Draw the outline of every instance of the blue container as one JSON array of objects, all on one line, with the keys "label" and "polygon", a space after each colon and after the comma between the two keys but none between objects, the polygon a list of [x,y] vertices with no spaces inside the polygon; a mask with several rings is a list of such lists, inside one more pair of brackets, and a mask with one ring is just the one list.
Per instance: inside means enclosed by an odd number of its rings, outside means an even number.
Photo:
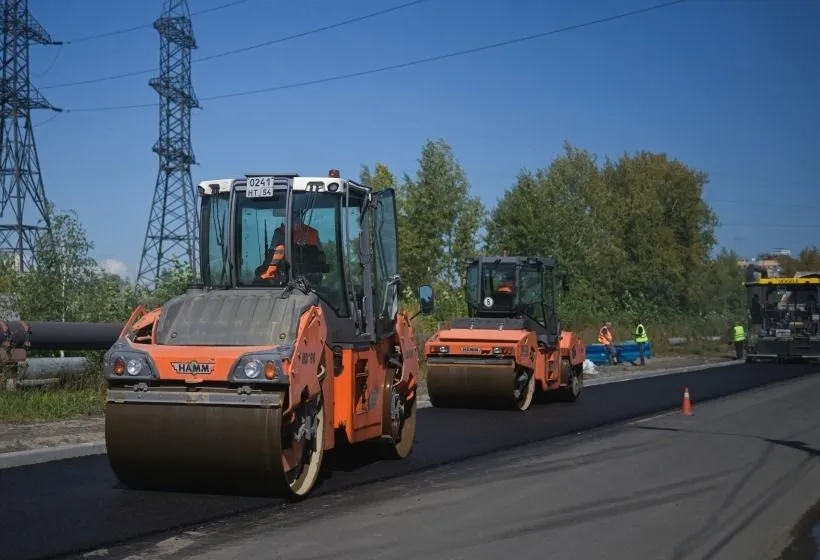
[{"label": "blue container", "polygon": [[[616,356],[621,363],[626,363],[630,362],[637,363],[640,358],[637,343],[633,340],[618,344],[615,344],[614,348]],[[599,343],[586,345],[586,351],[587,357],[594,365],[608,365],[609,363],[605,346]],[[647,360],[652,357],[651,341],[644,346],[644,356]]]}]

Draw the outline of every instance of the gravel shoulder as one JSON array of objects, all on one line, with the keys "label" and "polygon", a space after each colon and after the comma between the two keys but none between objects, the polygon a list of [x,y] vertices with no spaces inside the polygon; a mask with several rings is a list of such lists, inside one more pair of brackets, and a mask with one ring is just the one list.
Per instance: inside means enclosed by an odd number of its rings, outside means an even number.
[{"label": "gravel shoulder", "polygon": [[[104,416],[91,417],[66,420],[14,424],[8,423],[0,424],[0,453],[5,453],[48,448],[54,448],[83,443],[96,443],[104,441]],[[597,367],[595,373],[587,375],[587,379],[605,383],[607,378],[620,378],[633,375],[637,377],[660,371],[690,366],[697,366],[723,362],[734,358],[727,355],[669,355],[650,358],[644,367],[627,364]],[[419,389],[419,396],[422,401],[428,401],[426,387],[422,380]]]}]

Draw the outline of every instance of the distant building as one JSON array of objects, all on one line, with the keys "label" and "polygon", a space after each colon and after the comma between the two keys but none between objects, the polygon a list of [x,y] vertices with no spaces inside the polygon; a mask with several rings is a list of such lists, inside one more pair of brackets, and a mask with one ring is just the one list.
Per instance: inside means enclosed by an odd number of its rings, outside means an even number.
[{"label": "distant building", "polygon": [[[782,274],[782,267],[778,257],[782,258],[782,257],[787,255],[781,255],[774,252],[772,253],[762,254],[753,259],[748,259],[742,258],[738,259],[738,265],[743,268],[753,263],[766,268],[769,277],[780,277]],[[779,249],[776,251],[789,251],[785,249]]]}]

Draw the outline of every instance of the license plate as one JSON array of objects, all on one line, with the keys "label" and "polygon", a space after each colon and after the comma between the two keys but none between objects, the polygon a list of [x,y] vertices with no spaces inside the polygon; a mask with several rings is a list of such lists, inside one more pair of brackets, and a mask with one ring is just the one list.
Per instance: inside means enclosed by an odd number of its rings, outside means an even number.
[{"label": "license plate", "polygon": [[246,198],[255,198],[272,197],[274,194],[274,177],[267,176],[269,177],[252,177],[247,179],[246,188]]}]

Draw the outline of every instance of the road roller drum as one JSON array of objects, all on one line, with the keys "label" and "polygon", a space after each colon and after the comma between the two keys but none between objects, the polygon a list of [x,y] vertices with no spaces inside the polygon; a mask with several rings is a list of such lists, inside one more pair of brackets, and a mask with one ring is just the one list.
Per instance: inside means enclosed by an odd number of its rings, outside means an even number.
[{"label": "road roller drum", "polygon": [[535,386],[535,378],[531,372],[517,366],[513,360],[495,365],[443,363],[427,362],[427,387],[431,404],[436,407],[480,408],[522,410],[527,410],[532,402]]},{"label": "road roller drum", "polygon": [[304,495],[315,483],[323,458],[324,416],[322,406],[302,406],[293,421],[284,424],[282,405],[285,397],[282,392],[265,395],[269,403],[185,404],[183,391],[173,398],[141,403],[120,391],[113,391],[106,415],[107,452],[112,469],[118,478],[131,488],[158,490],[206,491],[214,493],[246,494],[297,497]]}]

